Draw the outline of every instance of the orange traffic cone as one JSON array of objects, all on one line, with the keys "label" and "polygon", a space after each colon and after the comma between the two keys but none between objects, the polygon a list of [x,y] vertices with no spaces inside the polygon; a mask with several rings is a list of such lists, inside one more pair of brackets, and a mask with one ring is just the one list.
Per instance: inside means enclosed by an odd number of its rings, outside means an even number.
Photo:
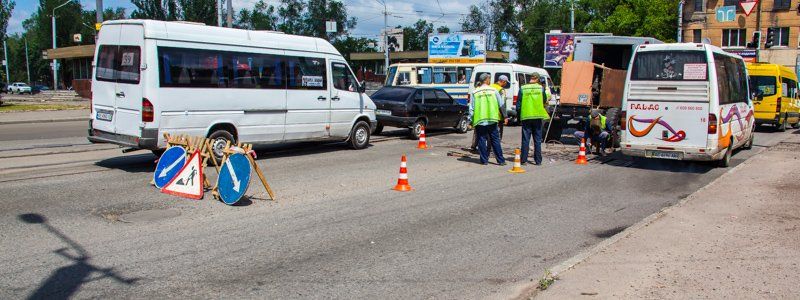
[{"label": "orange traffic cone", "polygon": [[417,148],[420,149],[425,149],[429,148],[426,143],[425,127],[423,126],[421,126],[420,132],[418,145]]},{"label": "orange traffic cone", "polygon": [[575,163],[577,164],[584,165],[588,163],[586,156],[585,138],[582,138],[581,141],[580,149],[578,157]]},{"label": "orange traffic cone", "polygon": [[398,179],[397,184],[393,189],[393,190],[406,192],[407,191],[411,191],[412,189],[408,182],[407,167],[407,160],[405,155],[403,155],[401,159],[401,162],[400,171]]},{"label": "orange traffic cone", "polygon": [[521,150],[517,148],[515,151],[514,165],[513,166],[508,172],[515,173],[523,173],[527,172],[521,167],[521,160],[520,155],[521,157]]}]

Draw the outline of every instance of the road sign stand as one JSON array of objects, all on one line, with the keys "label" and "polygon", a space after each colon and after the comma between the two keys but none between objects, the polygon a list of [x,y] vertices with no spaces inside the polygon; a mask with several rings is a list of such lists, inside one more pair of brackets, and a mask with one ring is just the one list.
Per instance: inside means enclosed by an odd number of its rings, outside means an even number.
[{"label": "road sign stand", "polygon": [[[223,152],[223,156],[220,165],[224,165],[230,155],[238,153],[243,154],[248,160],[252,168],[260,180],[271,200],[276,201],[274,194],[263,173],[253,158],[250,154],[252,151],[252,144],[246,144],[238,143],[235,147],[232,147],[230,142],[227,142]],[[220,200],[221,198],[219,191],[219,180],[212,189],[212,196],[216,199]]]},{"label": "road sign stand", "polygon": [[[185,148],[188,153],[192,153],[196,150],[199,151],[202,158],[202,167],[204,168],[208,167],[208,161],[210,159],[218,175],[220,171],[220,166],[217,162],[216,159],[211,151],[211,144],[210,139],[198,137],[192,137],[185,135],[171,135],[167,133],[164,133],[164,137],[167,142],[168,146],[181,146]],[[203,177],[204,186],[207,190],[212,187],[206,176]]]}]

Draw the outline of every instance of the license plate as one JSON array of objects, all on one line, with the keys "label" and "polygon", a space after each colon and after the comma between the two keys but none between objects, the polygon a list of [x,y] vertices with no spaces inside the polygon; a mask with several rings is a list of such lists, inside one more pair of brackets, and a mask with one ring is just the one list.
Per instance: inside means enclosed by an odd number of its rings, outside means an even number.
[{"label": "license plate", "polygon": [[376,115],[383,115],[388,116],[392,115],[392,112],[388,110],[376,110]]},{"label": "license plate", "polygon": [[683,153],[679,152],[667,151],[659,151],[650,150],[646,151],[646,156],[650,158],[668,159],[673,160],[682,160],[683,156]]},{"label": "license plate", "polygon": [[112,121],[113,117],[113,111],[101,110],[97,110],[96,114],[96,118],[97,120],[110,121],[108,122]]}]

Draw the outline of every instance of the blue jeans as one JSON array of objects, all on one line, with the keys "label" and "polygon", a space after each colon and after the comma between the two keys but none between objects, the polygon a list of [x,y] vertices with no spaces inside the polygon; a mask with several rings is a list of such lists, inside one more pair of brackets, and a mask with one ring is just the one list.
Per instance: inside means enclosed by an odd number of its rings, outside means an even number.
[{"label": "blue jeans", "polygon": [[583,131],[577,131],[573,134],[579,141],[584,138],[588,138],[588,147],[591,147],[593,140],[599,143],[601,151],[605,150],[606,146],[606,142],[610,134],[610,133],[606,131],[602,131],[598,134],[587,137],[587,134]]},{"label": "blue jeans", "polygon": [[522,131],[521,163],[527,163],[528,159],[531,137],[533,137],[534,143],[534,162],[538,165],[542,163],[541,145],[542,141],[542,136],[543,120],[539,119],[534,120],[525,120],[521,122]]},{"label": "blue jeans", "polygon": [[491,146],[498,163],[501,164],[506,162],[503,156],[497,124],[492,124],[490,125],[479,125],[474,127],[478,138],[478,148],[480,155],[480,162],[483,164],[488,163],[489,156],[488,141],[489,139],[491,142]]}]

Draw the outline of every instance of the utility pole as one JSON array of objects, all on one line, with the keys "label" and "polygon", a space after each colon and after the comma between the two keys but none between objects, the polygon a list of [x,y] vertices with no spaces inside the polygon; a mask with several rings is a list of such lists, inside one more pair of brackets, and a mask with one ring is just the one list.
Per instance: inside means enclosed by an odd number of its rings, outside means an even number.
[{"label": "utility pole", "polygon": [[[56,36],[56,24],[55,11],[71,2],[73,0],[69,0],[56,7],[52,11],[51,19],[52,31],[52,49],[57,49]],[[56,58],[52,59],[53,69],[53,77],[54,91],[58,91],[58,62]]]},{"label": "utility pole", "polygon": [[104,18],[103,15],[103,10],[104,12],[103,5],[103,0],[96,0],[96,23],[102,23]]},{"label": "utility pole", "polygon": [[574,33],[575,31],[575,11],[574,0],[571,0],[570,13],[570,32]]},{"label": "utility pole", "polygon": [[386,4],[386,0],[383,0],[382,2],[384,6],[384,43],[383,48],[384,46],[385,62],[385,74],[388,79],[389,73],[389,51],[388,28],[388,12]]},{"label": "utility pole", "polygon": [[223,18],[222,7],[222,0],[218,0],[216,1],[217,15],[217,25],[218,27],[222,27]]},{"label": "utility pole", "polygon": [[232,0],[226,0],[227,6],[227,26],[228,28],[232,28],[233,22],[233,9]]},{"label": "utility pole", "polygon": [[27,39],[26,35],[24,39],[25,47],[25,52],[27,76],[28,84],[33,84],[31,83],[30,74],[29,60],[28,49]]},{"label": "utility pole", "polygon": [[682,41],[683,29],[683,12],[685,1],[686,0],[681,0],[678,5],[678,24],[677,37],[676,41],[679,43],[683,42]]},{"label": "utility pole", "polygon": [[9,62],[7,53],[7,49],[6,40],[4,37],[3,41],[4,53],[4,63],[5,67],[6,79],[7,84],[10,84],[9,67],[8,68]]}]

